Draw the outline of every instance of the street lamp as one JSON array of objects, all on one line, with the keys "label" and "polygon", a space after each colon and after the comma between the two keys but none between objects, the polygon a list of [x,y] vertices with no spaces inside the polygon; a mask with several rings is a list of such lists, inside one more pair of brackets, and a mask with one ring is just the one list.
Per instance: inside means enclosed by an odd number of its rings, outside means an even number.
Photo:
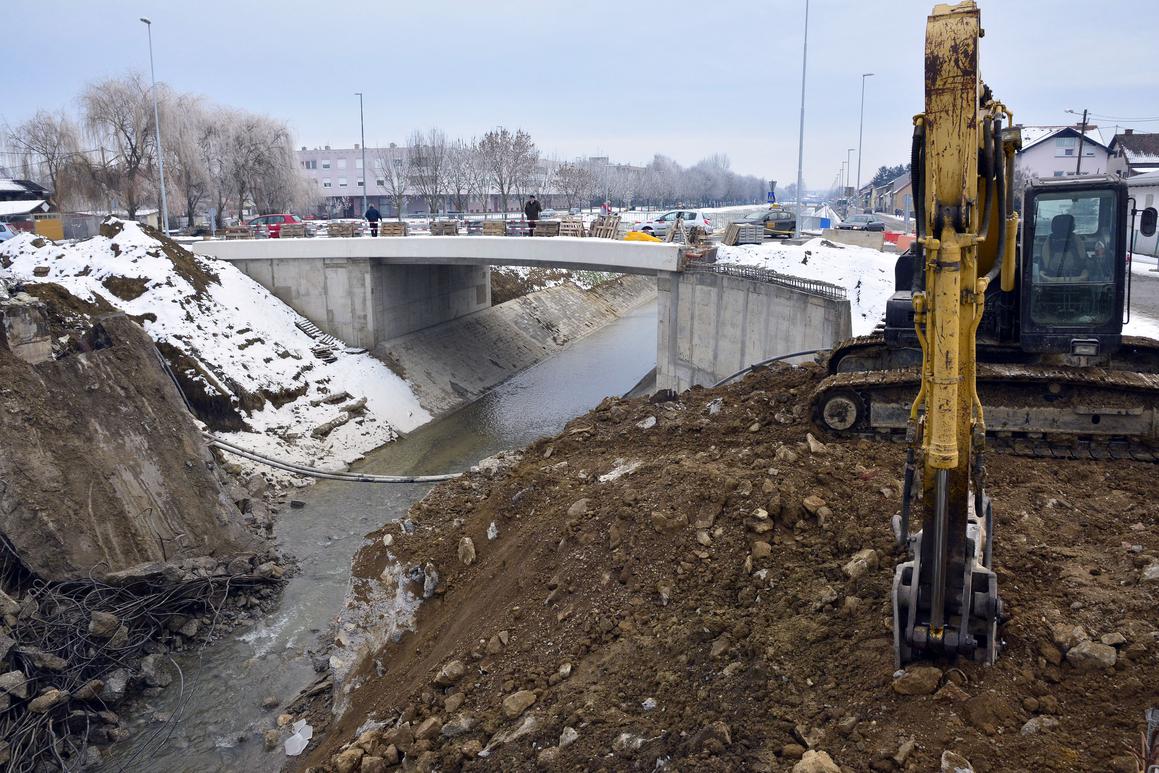
[{"label": "street lamp", "polygon": [[364,129],[363,96],[363,92],[355,92],[359,98],[360,108],[360,129],[362,160],[362,212],[364,216],[368,209],[367,202],[366,179],[367,181],[366,154],[365,136]]},{"label": "street lamp", "polygon": [[[1088,110],[1085,108],[1082,114],[1082,119],[1078,147],[1078,158],[1076,162],[1076,168],[1075,175],[1078,176],[1081,172],[1081,164],[1083,152],[1083,145],[1087,129],[1087,124]],[[1066,113],[1077,115],[1077,111],[1067,108]]]},{"label": "street lamp", "polygon": [[151,20],[141,16],[139,20],[147,26],[148,36],[153,105],[155,124],[155,138],[157,149],[160,185],[160,200],[161,223],[164,234],[168,236],[169,229],[162,146],[161,141],[157,92],[155,76],[151,35]]},{"label": "street lamp", "polygon": [[[851,148],[847,150],[846,171],[846,176],[845,187],[848,188],[849,177],[852,171],[851,161],[850,154],[856,150],[856,148]],[[843,195],[847,192],[843,191]]]},{"label": "street lamp", "polygon": [[799,238],[801,234],[803,187],[803,146],[805,107],[806,70],[807,60],[807,47],[809,0],[805,0],[805,13],[802,60],[802,78],[799,135],[798,168],[797,172],[796,195],[797,202],[794,233],[795,237]]},{"label": "street lamp", "polygon": [[860,190],[860,180],[862,153],[863,130],[864,120],[865,79],[874,75],[874,73],[862,73],[860,118],[859,127],[858,163],[857,174],[857,179],[856,183],[858,193]]}]

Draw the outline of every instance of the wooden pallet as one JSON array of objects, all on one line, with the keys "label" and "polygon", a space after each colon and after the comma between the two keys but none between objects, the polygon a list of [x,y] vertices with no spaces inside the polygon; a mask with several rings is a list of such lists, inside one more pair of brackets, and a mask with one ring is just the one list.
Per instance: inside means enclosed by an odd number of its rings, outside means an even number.
[{"label": "wooden pallet", "polygon": [[355,236],[355,223],[330,223],[328,226],[328,236],[332,238],[346,238]]},{"label": "wooden pallet", "polygon": [[597,218],[593,223],[591,230],[591,237],[602,238],[615,239],[619,238],[619,232],[621,217],[620,215],[612,215],[610,216]]},{"label": "wooden pallet", "polygon": [[555,237],[560,235],[561,222],[557,221],[538,221],[535,225],[532,235],[536,237]]},{"label": "wooden pallet", "polygon": [[407,223],[400,221],[392,221],[388,222],[384,221],[380,222],[379,231],[379,236],[403,237],[408,235]]},{"label": "wooden pallet", "polygon": [[482,224],[482,234],[488,236],[507,236],[507,225],[505,221],[499,220],[485,220]]},{"label": "wooden pallet", "polygon": [[224,228],[224,236],[226,240],[241,239],[251,239],[255,238],[254,231],[247,226],[232,226]]},{"label": "wooden pallet", "polygon": [[440,235],[444,236],[459,235],[458,223],[455,221],[435,221],[430,223],[430,231],[431,235]]},{"label": "wooden pallet", "polygon": [[586,236],[584,227],[582,222],[577,220],[565,220],[560,223],[559,236],[578,237],[582,237]]},{"label": "wooden pallet", "polygon": [[304,238],[307,236],[306,225],[301,223],[295,223],[293,224],[283,224],[280,229],[279,234],[279,238]]}]

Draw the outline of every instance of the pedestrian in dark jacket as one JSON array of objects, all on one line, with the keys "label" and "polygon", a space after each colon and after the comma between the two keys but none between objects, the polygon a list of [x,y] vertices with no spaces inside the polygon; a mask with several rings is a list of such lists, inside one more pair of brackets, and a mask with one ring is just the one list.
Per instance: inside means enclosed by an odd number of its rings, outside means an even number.
[{"label": "pedestrian in dark jacket", "polygon": [[364,216],[369,223],[370,231],[372,237],[377,237],[379,229],[379,221],[382,219],[380,213],[374,205],[370,205]]},{"label": "pedestrian in dark jacket", "polygon": [[535,195],[531,195],[524,208],[524,213],[529,224],[529,235],[534,235],[536,223],[542,210],[542,206],[537,200]]}]

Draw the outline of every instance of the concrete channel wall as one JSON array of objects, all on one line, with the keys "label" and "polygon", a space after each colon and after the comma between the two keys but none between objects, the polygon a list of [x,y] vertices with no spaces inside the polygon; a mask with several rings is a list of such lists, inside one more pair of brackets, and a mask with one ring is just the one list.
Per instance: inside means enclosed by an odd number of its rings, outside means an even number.
[{"label": "concrete channel wall", "polygon": [[[372,353],[411,383],[423,407],[433,414],[442,414],[473,401],[510,377],[560,351],[571,342],[597,330],[635,308],[656,298],[656,280],[651,277],[628,275],[586,291],[569,284],[544,289],[473,314],[380,343]],[[641,363],[641,372],[647,369],[647,363]]]},{"label": "concrete channel wall", "polygon": [[390,264],[379,258],[270,258],[232,259],[233,264],[325,332],[355,346],[371,348],[377,343],[488,308],[490,301],[489,267],[480,265],[408,265]]},{"label": "concrete channel wall", "polygon": [[820,283],[801,282],[801,287],[793,287],[788,276],[784,282],[705,271],[662,274],[658,280],[658,311],[657,388],[682,391],[694,385],[710,385],[743,368],[781,354],[817,348],[827,348],[851,335],[851,309],[842,289]]}]

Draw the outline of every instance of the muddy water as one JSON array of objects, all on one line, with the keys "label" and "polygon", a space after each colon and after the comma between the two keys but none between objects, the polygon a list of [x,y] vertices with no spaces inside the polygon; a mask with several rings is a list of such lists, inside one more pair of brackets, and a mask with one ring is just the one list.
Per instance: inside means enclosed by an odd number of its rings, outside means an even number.
[{"label": "muddy water", "polygon": [[[279,516],[276,535],[281,549],[297,557],[302,571],[288,582],[279,608],[255,627],[230,636],[199,654],[179,657],[182,676],[159,697],[141,702],[126,714],[133,717],[133,738],[115,747],[103,769],[137,771],[276,771],[286,762],[280,745],[274,752],[264,752],[261,731],[272,726],[279,709],[262,709],[262,699],[272,695],[285,704],[316,677],[310,652],[343,603],[352,556],[364,542],[365,534],[402,515],[429,487],[425,485],[381,485],[322,481],[293,494],[307,503],[303,509],[285,509]],[[558,432],[567,420],[594,407],[605,395],[628,392],[656,363],[656,304],[651,303],[579,341],[552,358],[515,377],[470,406],[418,429],[405,439],[380,448],[355,466],[360,471],[382,474],[425,474],[462,469],[495,451],[523,446],[541,436]]]}]

